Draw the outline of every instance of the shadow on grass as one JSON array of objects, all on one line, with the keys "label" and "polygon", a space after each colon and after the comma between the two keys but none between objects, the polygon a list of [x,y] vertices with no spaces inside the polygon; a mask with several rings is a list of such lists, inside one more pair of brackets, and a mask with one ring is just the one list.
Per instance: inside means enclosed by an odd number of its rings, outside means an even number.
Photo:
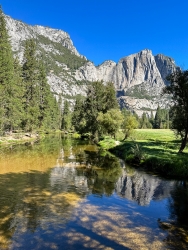
[{"label": "shadow on grass", "polygon": [[[142,167],[150,171],[152,171],[167,177],[179,178],[188,179],[188,153],[186,152],[182,154],[178,154],[178,147],[177,143],[180,141],[174,140],[169,142],[163,141],[154,141],[148,140],[146,141],[126,141],[123,143],[110,150],[112,153],[128,162],[136,167]],[[134,145],[138,145],[141,151],[142,151],[142,155],[141,159],[137,159],[133,149]]]}]

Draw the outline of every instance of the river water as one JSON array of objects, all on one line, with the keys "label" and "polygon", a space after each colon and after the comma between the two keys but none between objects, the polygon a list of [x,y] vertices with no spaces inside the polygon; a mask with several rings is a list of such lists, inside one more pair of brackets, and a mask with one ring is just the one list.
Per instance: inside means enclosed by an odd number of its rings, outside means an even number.
[{"label": "river water", "polygon": [[129,167],[121,160],[109,154],[102,152],[95,146],[87,142],[69,138],[62,138],[60,134],[46,137],[44,141],[33,144],[0,148],[0,249],[111,249],[188,249],[188,185],[185,181],[167,180]]}]

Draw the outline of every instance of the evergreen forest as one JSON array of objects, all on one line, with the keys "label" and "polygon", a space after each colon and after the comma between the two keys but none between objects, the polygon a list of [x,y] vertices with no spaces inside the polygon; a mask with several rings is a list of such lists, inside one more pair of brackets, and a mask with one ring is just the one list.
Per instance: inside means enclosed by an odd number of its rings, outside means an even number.
[{"label": "evergreen forest", "polygon": [[53,94],[50,90],[49,84],[47,83],[46,72],[43,61],[37,55],[35,39],[30,39],[25,41],[24,49],[23,64],[20,64],[18,58],[14,57],[11,47],[5,21],[2,10],[0,10],[0,94],[0,130],[1,134],[10,131],[21,130],[29,132],[47,129],[59,129],[60,107]]}]

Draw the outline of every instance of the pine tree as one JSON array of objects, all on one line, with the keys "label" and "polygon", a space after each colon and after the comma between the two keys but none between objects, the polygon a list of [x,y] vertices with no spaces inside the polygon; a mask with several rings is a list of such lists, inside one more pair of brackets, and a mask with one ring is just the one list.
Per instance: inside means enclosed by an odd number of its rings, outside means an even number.
[{"label": "pine tree", "polygon": [[64,102],[63,114],[61,115],[63,116],[62,119],[62,129],[67,130],[69,130],[71,127],[71,118],[70,105],[68,101],[66,99]]},{"label": "pine tree", "polygon": [[162,125],[162,119],[161,108],[158,106],[155,116],[154,125],[155,128],[160,129]]},{"label": "pine tree", "polygon": [[75,130],[82,134],[83,132],[84,134],[85,125],[84,108],[84,103],[83,96],[82,98],[79,94],[76,98],[76,99],[73,112],[72,115],[72,124]]},{"label": "pine tree", "polygon": [[[54,97],[50,89],[50,87],[47,81],[46,73],[44,65],[42,59],[41,61],[40,59],[38,68],[39,68],[38,78],[38,82],[39,88],[38,86],[39,94],[38,92],[39,104],[39,109],[40,113],[38,119],[39,117],[39,128],[47,129],[51,129],[51,123],[50,122],[52,113],[53,113],[52,109],[55,108],[55,109],[58,108],[53,106],[54,101]],[[55,111],[54,115],[56,113]],[[54,127],[54,126],[52,127],[53,129]]]},{"label": "pine tree", "polygon": [[13,93],[14,75],[13,56],[9,39],[8,33],[6,28],[6,24],[5,20],[1,7],[0,8],[0,94],[1,92],[0,99],[0,129],[1,131],[6,130],[12,130],[13,125],[11,120],[12,108],[13,106],[11,102],[12,100],[12,96],[15,94]]},{"label": "pine tree", "polygon": [[104,82],[96,81],[98,82],[93,82],[88,88],[87,92],[87,96],[84,105],[84,116],[86,123],[85,127],[87,128],[87,132],[90,132],[96,139],[97,141],[100,131],[100,125],[97,120],[97,119],[99,112],[106,113],[108,110],[113,109],[118,107],[114,86],[112,83],[108,83],[106,86],[102,83]]},{"label": "pine tree", "polygon": [[173,97],[172,98],[173,105],[170,110],[172,122],[171,127],[176,133],[178,135],[181,137],[181,145],[178,153],[182,153],[186,146],[188,141],[188,70],[184,71],[178,70],[173,73],[167,77],[168,82],[169,80],[169,85],[167,85],[164,89],[164,94],[169,94]]},{"label": "pine tree", "polygon": [[25,91],[24,96],[25,100],[24,107],[26,115],[24,123],[26,132],[27,131],[32,131],[37,128],[38,128],[40,124],[39,120],[40,112],[39,106],[40,102],[39,95],[39,89],[38,78],[39,76],[38,63],[36,55],[36,45],[34,39],[28,39],[30,40],[26,40],[25,44],[24,57],[23,71],[23,75],[25,86]]},{"label": "pine tree", "polygon": [[142,129],[146,129],[147,127],[148,120],[147,116],[145,112],[143,112],[140,123]]},{"label": "pine tree", "polygon": [[53,95],[51,99],[50,98],[50,103],[53,103],[48,105],[51,105],[49,106],[53,108],[50,109],[51,117],[51,129],[61,129],[60,125],[61,121],[61,107],[58,103],[55,97]]},{"label": "pine tree", "polygon": [[150,122],[148,118],[148,114],[144,112],[143,113],[140,119],[140,128],[143,129],[149,128],[150,130],[152,128],[152,124]]},{"label": "pine tree", "polygon": [[21,129],[22,127],[22,122],[24,118],[25,114],[24,115],[23,102],[24,88],[22,74],[22,68],[17,57],[14,60],[14,79],[13,90],[13,94],[11,97],[11,105],[12,105],[10,117],[11,122],[13,129]]},{"label": "pine tree", "polygon": [[58,96],[58,102],[57,102],[59,113],[58,111],[57,119],[59,126],[58,124],[58,129],[61,130],[62,128],[62,114],[63,116],[62,111],[62,96],[60,93]]},{"label": "pine tree", "polygon": [[166,118],[166,127],[168,130],[170,126],[169,115],[169,111],[167,109]]},{"label": "pine tree", "polygon": [[98,82],[94,82],[88,87],[87,94],[87,95],[84,106],[84,111],[86,123],[87,132],[93,133],[92,134],[93,136],[98,139],[99,125],[99,124],[97,121],[98,114],[99,112],[103,112],[104,114],[104,109],[106,112],[106,98],[104,94],[105,92],[105,87],[102,82],[96,81]]},{"label": "pine tree", "polygon": [[154,126],[154,118],[153,111],[151,111],[151,115],[149,120],[152,125],[153,128]]},{"label": "pine tree", "polygon": [[116,96],[116,91],[113,83],[112,82],[108,82],[107,84],[106,82],[104,95],[105,99],[104,101],[105,103],[105,107],[104,112],[106,112],[111,109],[119,109],[119,108]]}]

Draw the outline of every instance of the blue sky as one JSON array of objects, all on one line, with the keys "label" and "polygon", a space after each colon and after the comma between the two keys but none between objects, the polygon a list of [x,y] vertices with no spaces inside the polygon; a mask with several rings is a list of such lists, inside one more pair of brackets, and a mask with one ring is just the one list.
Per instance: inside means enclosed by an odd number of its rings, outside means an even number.
[{"label": "blue sky", "polygon": [[161,53],[173,58],[178,65],[184,69],[188,69],[188,0],[158,0],[154,1],[150,0],[55,0],[51,1],[45,0],[1,0],[0,3],[5,14],[29,24],[33,25],[37,24],[51,27],[61,29],[69,33],[74,44],[78,51],[92,61],[97,65],[106,60],[113,60],[117,63],[120,58],[138,52],[143,49],[148,49],[152,50],[154,55]]}]

